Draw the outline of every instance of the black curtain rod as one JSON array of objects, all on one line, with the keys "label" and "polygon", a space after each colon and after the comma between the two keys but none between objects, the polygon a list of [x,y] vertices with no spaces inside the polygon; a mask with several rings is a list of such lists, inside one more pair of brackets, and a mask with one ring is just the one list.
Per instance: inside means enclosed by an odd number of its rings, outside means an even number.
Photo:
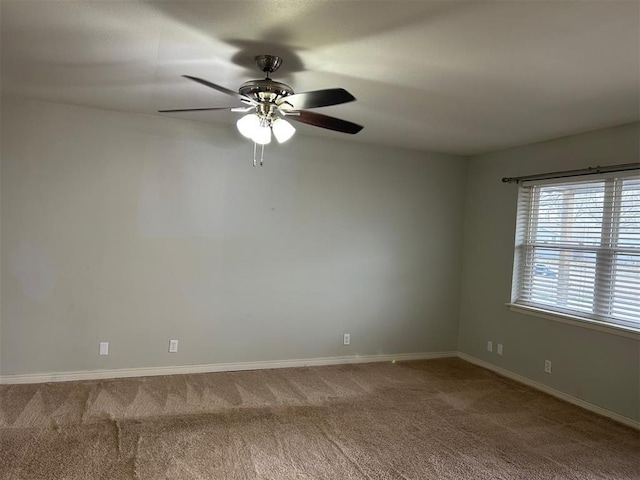
[{"label": "black curtain rod", "polygon": [[631,170],[640,169],[640,162],[633,163],[621,164],[615,165],[590,167],[582,169],[574,170],[552,172],[541,174],[530,175],[517,177],[503,177],[501,182],[508,183],[519,183],[523,181],[551,179],[580,176],[604,173],[622,172]]}]

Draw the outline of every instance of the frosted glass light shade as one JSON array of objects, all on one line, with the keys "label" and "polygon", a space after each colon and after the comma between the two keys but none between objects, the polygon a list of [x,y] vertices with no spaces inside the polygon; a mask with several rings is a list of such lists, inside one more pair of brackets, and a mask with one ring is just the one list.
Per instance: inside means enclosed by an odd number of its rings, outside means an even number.
[{"label": "frosted glass light shade", "polygon": [[253,138],[260,127],[260,120],[257,114],[248,114],[239,119],[236,124],[238,129],[241,134],[247,138],[253,139]]},{"label": "frosted glass light shade", "polygon": [[252,138],[255,143],[263,145],[271,143],[271,128],[267,126],[259,126],[255,131]]},{"label": "frosted glass light shade", "polygon": [[292,137],[295,132],[295,128],[287,121],[283,119],[279,118],[274,121],[272,127],[273,133],[279,143],[283,143]]}]

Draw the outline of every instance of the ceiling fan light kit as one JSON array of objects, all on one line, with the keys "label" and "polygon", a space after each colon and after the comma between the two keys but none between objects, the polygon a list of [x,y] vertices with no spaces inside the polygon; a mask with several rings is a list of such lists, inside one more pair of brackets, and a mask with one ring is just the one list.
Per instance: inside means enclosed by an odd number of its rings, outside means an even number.
[{"label": "ceiling fan light kit", "polygon": [[278,69],[282,63],[282,58],[274,55],[259,55],[255,57],[256,65],[265,73],[265,80],[250,80],[242,84],[237,93],[231,90],[203,79],[186,75],[184,77],[213,89],[234,97],[245,105],[244,107],[220,107],[166,110],[160,110],[161,113],[175,112],[227,110],[247,113],[236,122],[237,130],[245,137],[254,141],[254,151],[253,166],[257,165],[258,144],[260,147],[260,155],[259,164],[263,164],[264,145],[271,143],[272,134],[280,144],[292,138],[296,130],[286,117],[298,122],[343,133],[354,134],[362,130],[362,126],[345,120],[308,111],[304,109],[335,105],[354,101],[355,97],[345,90],[340,88],[313,91],[296,94],[290,86],[270,79],[270,75]]},{"label": "ceiling fan light kit", "polygon": [[273,123],[271,127],[274,135],[279,143],[282,143],[288,140],[294,135],[295,131],[295,127],[289,122],[281,118],[276,118]]}]

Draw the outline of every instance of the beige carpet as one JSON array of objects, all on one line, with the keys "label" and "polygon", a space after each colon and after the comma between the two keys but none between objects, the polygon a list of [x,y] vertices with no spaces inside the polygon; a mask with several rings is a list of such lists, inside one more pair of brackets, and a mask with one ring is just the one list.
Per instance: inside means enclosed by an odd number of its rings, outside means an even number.
[{"label": "beige carpet", "polygon": [[458,359],[437,360],[174,376],[0,387],[0,479],[17,479],[351,479],[640,479],[640,433]]}]

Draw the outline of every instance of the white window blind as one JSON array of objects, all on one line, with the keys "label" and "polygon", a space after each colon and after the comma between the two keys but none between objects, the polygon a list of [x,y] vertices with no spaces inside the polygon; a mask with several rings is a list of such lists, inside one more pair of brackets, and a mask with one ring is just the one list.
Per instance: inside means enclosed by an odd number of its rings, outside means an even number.
[{"label": "white window blind", "polygon": [[544,309],[640,331],[640,175],[636,174],[626,176],[594,177],[556,181],[545,181],[521,185],[519,194],[512,303]]}]

